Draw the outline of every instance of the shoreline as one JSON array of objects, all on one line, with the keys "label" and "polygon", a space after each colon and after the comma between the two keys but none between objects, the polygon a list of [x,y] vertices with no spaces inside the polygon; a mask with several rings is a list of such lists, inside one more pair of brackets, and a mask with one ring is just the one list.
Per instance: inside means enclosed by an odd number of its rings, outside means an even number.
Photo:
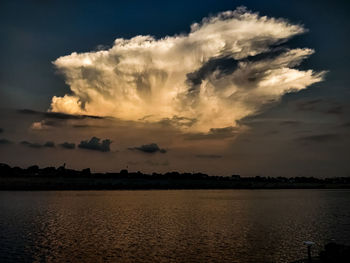
[{"label": "shoreline", "polygon": [[217,180],[207,179],[197,180],[163,179],[145,179],[129,178],[121,179],[107,178],[79,177],[42,177],[22,176],[18,177],[0,176],[0,191],[78,191],[97,190],[95,191],[106,190],[287,190],[306,189],[310,190],[315,189],[326,189],[330,190],[335,189],[350,189],[350,184],[328,184],[306,183],[276,183],[254,182],[249,181],[245,182],[239,182],[227,180]]},{"label": "shoreline", "polygon": [[314,178],[316,177],[264,177],[260,176],[250,177],[242,177],[236,174],[229,176],[211,176],[201,173],[181,173],[173,171],[162,174],[156,173],[148,174],[144,174],[140,172],[130,172],[123,170],[117,173],[91,173],[89,167],[80,171],[68,169],[63,166],[57,168],[53,167],[39,168],[36,164],[25,169],[18,167],[10,167],[9,165],[0,163],[0,191],[43,191],[66,190],[188,190],[198,190],[249,189],[253,190],[266,189],[350,189],[350,177]]}]

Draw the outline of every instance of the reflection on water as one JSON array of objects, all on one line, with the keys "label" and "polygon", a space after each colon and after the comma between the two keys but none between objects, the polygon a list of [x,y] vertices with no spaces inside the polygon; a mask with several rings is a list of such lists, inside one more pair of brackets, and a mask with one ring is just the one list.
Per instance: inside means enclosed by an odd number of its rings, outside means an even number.
[{"label": "reflection on water", "polygon": [[304,240],[311,240],[317,243],[315,253],[328,239],[335,238],[338,242],[350,243],[350,190],[183,190],[172,191],[70,191],[48,192],[0,192],[0,262],[231,262],[284,262],[305,256]]}]

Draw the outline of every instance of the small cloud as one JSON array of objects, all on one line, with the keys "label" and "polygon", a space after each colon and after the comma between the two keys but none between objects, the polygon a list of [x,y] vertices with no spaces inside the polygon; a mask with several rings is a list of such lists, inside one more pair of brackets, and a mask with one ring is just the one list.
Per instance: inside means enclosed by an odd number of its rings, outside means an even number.
[{"label": "small cloud", "polygon": [[303,111],[311,111],[315,109],[317,105],[318,105],[324,101],[323,99],[315,99],[311,100],[301,101],[297,102],[296,106],[298,110]]},{"label": "small cloud", "polygon": [[168,161],[160,162],[156,162],[151,160],[147,160],[146,162],[145,160],[145,164],[152,166],[168,166],[169,164],[169,162]]},{"label": "small cloud", "polygon": [[97,125],[85,124],[74,124],[70,126],[73,128],[81,129],[90,128],[108,128],[108,126]]},{"label": "small cloud", "polygon": [[129,150],[137,150],[146,153],[155,153],[157,152],[164,153],[168,152],[164,149],[162,149],[155,143],[152,143],[148,144],[142,145],[138,147],[129,148]]},{"label": "small cloud", "polygon": [[87,115],[69,114],[57,112],[44,112],[28,109],[21,109],[16,111],[19,112],[17,113],[32,115],[38,115],[46,118],[57,119],[65,120],[72,119],[84,119],[88,118],[93,119],[102,119],[107,118],[107,117],[91,115]]},{"label": "small cloud", "polygon": [[42,144],[38,143],[34,143],[26,141],[21,141],[20,144],[24,146],[30,147],[31,148],[35,148],[37,149],[46,147],[47,148],[51,148],[55,147],[55,146],[54,142],[50,141],[45,142],[47,143]]},{"label": "small cloud", "polygon": [[43,147],[44,146],[38,143],[34,143],[26,141],[21,141],[20,144],[24,146],[31,147],[29,148],[34,148],[38,149]]},{"label": "small cloud", "polygon": [[64,142],[64,143],[59,144],[62,148],[69,149],[75,149],[75,143]]},{"label": "small cloud", "polygon": [[31,128],[31,129],[36,130],[46,130],[53,126],[55,126],[53,122],[44,120],[41,121],[32,123]]},{"label": "small cloud", "polygon": [[16,111],[19,112],[17,113],[32,115],[37,115],[41,113],[39,112],[34,110],[28,109],[20,109]]},{"label": "small cloud", "polygon": [[1,138],[0,141],[0,145],[6,145],[14,143],[13,142],[7,139],[3,138]]},{"label": "small cloud", "polygon": [[343,107],[340,105],[335,105],[331,107],[326,111],[326,113],[331,114],[339,115],[343,113]]},{"label": "small cloud", "polygon": [[283,120],[285,121],[281,121],[280,124],[280,125],[291,126],[296,126],[302,123],[300,121],[292,120]]},{"label": "small cloud", "polygon": [[209,154],[200,154],[196,155],[197,158],[201,158],[214,159],[222,158],[222,157],[221,155]]},{"label": "small cloud", "polygon": [[337,141],[342,137],[338,134],[320,134],[316,135],[304,136],[297,139],[304,142],[311,142],[320,143],[333,141]]},{"label": "small cloud", "polygon": [[344,108],[339,102],[331,100],[332,99],[313,99],[315,100],[300,101],[296,103],[297,110],[304,111],[312,111],[325,114],[330,114],[339,115],[343,114]]},{"label": "small cloud", "polygon": [[110,145],[112,142],[112,141],[108,139],[102,140],[104,141],[100,142],[100,138],[94,137],[92,137],[89,142],[88,140],[81,141],[79,145],[78,146],[79,148],[93,150],[104,152],[109,152],[110,150]]},{"label": "small cloud", "polygon": [[350,122],[346,122],[341,125],[341,126],[345,128],[349,128],[350,126]]},{"label": "small cloud", "polygon": [[55,146],[54,142],[50,141],[48,141],[42,146],[45,147],[51,148],[55,147]]}]

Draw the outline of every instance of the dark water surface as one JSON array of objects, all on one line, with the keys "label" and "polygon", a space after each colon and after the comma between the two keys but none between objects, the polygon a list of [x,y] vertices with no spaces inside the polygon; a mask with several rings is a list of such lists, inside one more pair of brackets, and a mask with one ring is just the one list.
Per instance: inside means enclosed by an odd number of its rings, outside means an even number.
[{"label": "dark water surface", "polygon": [[316,241],[315,253],[328,240],[333,238],[342,243],[350,244],[350,190],[174,190],[172,191],[67,191],[45,192],[0,192],[0,262],[7,262],[197,262],[286,262],[306,256],[303,240]]}]

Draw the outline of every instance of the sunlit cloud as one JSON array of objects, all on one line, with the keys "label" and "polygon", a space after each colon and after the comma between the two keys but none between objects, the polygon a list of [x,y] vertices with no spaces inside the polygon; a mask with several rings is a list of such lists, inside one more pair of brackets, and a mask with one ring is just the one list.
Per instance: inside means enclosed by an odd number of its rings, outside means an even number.
[{"label": "sunlit cloud", "polygon": [[289,39],[306,31],[301,25],[292,24],[283,19],[271,18],[247,11],[244,7],[233,11],[227,11],[193,24],[188,34],[169,36],[159,39],[149,36],[137,36],[130,39],[117,38],[110,49],[83,53],[76,53],[58,58],[53,63],[63,75],[71,90],[71,94],[67,94],[62,97],[53,96],[50,111],[71,114],[106,116],[112,116],[122,120],[153,122],[174,126],[187,132],[210,132],[212,128],[238,127],[238,120],[262,111],[262,106],[278,101],[286,93],[299,91],[323,79],[324,72],[315,72],[311,70],[300,70],[295,68],[315,51],[305,48],[290,49],[280,46]]}]

